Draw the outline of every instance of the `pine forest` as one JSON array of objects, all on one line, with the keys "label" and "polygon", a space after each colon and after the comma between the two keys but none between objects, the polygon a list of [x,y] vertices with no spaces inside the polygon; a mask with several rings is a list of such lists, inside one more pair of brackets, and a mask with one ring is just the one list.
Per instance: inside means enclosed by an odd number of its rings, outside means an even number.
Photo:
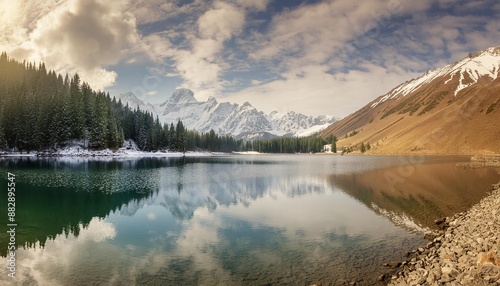
[{"label": "pine forest", "polygon": [[0,55],[0,150],[13,150],[23,152],[41,151],[50,152],[67,145],[79,143],[85,148],[96,150],[108,148],[114,150],[122,147],[125,139],[133,140],[141,151],[153,151],[164,150],[181,152],[203,150],[220,152],[243,151],[257,151],[265,153],[321,152],[324,144],[329,143],[318,136],[312,136],[300,138],[279,138],[266,140],[248,141],[227,136],[220,136],[213,131],[203,133],[186,129],[181,121],[163,124],[150,113],[125,106],[107,93],[93,90],[87,83],[81,81],[78,73],[71,77],[58,74],[51,70],[47,70],[43,63],[38,64],[27,62],[21,63],[8,57],[6,53]]}]

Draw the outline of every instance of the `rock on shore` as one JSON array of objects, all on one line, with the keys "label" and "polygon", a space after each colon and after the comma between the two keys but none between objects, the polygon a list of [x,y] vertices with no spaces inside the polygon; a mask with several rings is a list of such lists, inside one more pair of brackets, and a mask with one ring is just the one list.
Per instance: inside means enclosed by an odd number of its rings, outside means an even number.
[{"label": "rock on shore", "polygon": [[479,156],[475,156],[471,157],[471,162],[457,163],[457,167],[472,169],[478,168],[491,167],[500,167],[500,156],[498,155],[477,155]]},{"label": "rock on shore", "polygon": [[491,193],[468,211],[436,222],[444,229],[426,246],[413,251],[413,255],[409,256],[408,260],[401,263],[396,275],[390,277],[389,285],[500,285],[500,183],[493,186]]}]

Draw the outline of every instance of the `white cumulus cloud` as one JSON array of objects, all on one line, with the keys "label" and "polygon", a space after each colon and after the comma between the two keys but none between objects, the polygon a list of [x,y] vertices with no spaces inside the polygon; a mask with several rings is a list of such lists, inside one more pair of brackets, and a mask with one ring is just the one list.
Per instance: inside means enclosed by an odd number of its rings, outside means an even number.
[{"label": "white cumulus cloud", "polygon": [[[109,66],[115,64],[127,55],[127,51],[135,45],[140,37],[137,32],[135,18],[131,13],[125,12],[128,8],[126,1],[76,0],[72,0],[60,3],[32,4],[22,1],[11,5],[14,13],[5,5],[2,9],[2,15],[12,14],[9,24],[2,20],[2,26],[7,36],[0,38],[0,46],[14,57],[20,60],[42,61],[46,63],[47,67],[61,73],[70,73],[79,72],[83,80],[89,82],[94,89],[103,89],[113,85],[117,76],[116,72],[106,68]],[[40,8],[45,13],[29,13]]]}]

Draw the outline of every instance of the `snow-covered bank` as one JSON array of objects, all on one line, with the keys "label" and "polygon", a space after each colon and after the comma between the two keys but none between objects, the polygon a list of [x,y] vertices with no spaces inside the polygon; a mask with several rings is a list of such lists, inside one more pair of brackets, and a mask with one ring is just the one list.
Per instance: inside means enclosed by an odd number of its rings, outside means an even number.
[{"label": "snow-covered bank", "polygon": [[227,155],[228,153],[217,152],[189,151],[186,152],[160,151],[151,152],[141,151],[133,141],[128,140],[124,142],[123,147],[122,147],[115,151],[109,149],[99,150],[93,150],[83,147],[84,145],[79,142],[74,143],[67,146],[48,151],[24,153],[16,152],[0,152],[0,157],[57,157],[121,157],[125,158],[130,157],[142,158],[151,157],[195,157],[214,156]]},{"label": "snow-covered bank", "polygon": [[264,154],[256,151],[243,151],[239,152],[233,151],[232,154],[243,155],[253,155]]},{"label": "snow-covered bank", "polygon": [[10,152],[0,152],[0,157],[33,157],[37,156],[37,153],[28,153]]},{"label": "snow-covered bank", "polygon": [[139,158],[156,157],[200,157],[213,156],[230,155],[230,153],[224,153],[216,152],[218,153],[206,152],[197,152],[191,151],[183,153],[181,152],[163,152],[159,151],[155,152],[135,151],[118,151],[114,152],[108,149],[104,150],[93,151],[89,150],[85,150],[73,152],[64,151],[58,152],[50,152],[52,153],[42,152],[38,153],[34,152],[29,154],[16,152],[10,153],[0,153],[0,158],[3,157],[116,157],[131,158],[135,157]]}]

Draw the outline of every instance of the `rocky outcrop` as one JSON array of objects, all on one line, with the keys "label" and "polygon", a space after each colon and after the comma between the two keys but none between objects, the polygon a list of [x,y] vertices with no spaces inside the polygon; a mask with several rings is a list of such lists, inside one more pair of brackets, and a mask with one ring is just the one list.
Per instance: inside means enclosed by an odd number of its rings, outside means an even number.
[{"label": "rocky outcrop", "polygon": [[388,280],[388,285],[500,285],[500,183],[493,186],[491,193],[479,203],[474,206],[468,211],[436,222],[443,230],[424,247],[418,249],[409,254],[408,260],[396,265],[395,274],[389,277],[385,275],[381,276],[381,280]]}]

